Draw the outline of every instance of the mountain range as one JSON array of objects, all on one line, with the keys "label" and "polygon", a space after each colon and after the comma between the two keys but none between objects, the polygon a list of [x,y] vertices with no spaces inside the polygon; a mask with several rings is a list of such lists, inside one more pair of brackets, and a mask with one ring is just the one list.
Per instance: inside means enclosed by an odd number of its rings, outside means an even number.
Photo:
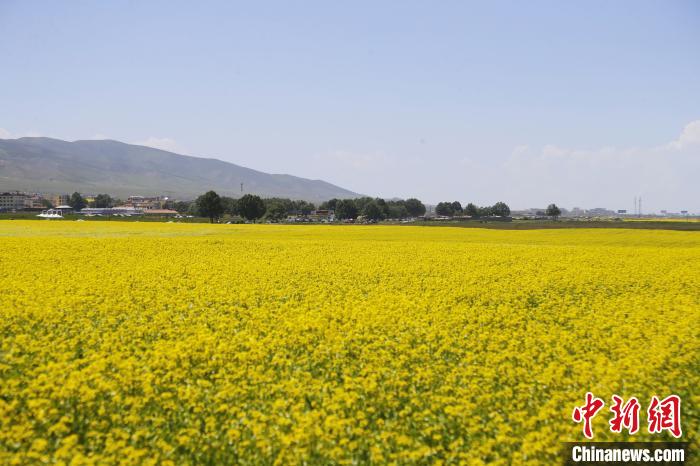
[{"label": "mountain range", "polygon": [[359,194],[321,180],[314,180],[283,174],[269,174],[216,159],[187,156],[149,147],[108,140],[81,140],[72,142],[42,137],[26,137],[17,139],[0,139],[0,191],[13,190],[58,193],[107,193],[113,196],[124,197],[131,195],[161,195],[190,200],[208,190],[215,190],[221,195],[239,197],[244,192],[266,197],[281,197],[318,202],[334,198],[355,198]]}]

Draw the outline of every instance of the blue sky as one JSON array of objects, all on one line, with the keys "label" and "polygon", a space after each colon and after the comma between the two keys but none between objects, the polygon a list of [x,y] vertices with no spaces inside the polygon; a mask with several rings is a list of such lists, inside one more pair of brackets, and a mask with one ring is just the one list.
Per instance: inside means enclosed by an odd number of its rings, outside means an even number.
[{"label": "blue sky", "polygon": [[362,193],[387,197],[418,197],[426,201],[455,200],[489,204],[502,200],[517,208],[556,202],[564,206],[632,208],[632,197],[641,195],[648,210],[700,210],[700,121],[700,3],[691,1],[545,2],[388,1],[318,2],[33,1],[0,0],[0,137],[40,135],[69,139],[107,138],[156,146],[198,156],[214,157],[264,171],[323,179]]}]

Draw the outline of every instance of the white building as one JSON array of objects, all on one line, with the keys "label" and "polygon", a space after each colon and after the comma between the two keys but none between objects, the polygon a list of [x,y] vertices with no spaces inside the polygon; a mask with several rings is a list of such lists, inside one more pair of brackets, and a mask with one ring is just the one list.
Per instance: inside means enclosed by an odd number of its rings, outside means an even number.
[{"label": "white building", "polygon": [[22,193],[16,192],[5,192],[0,194],[0,210],[20,210],[24,209],[25,205],[25,200],[27,199],[27,195]]}]

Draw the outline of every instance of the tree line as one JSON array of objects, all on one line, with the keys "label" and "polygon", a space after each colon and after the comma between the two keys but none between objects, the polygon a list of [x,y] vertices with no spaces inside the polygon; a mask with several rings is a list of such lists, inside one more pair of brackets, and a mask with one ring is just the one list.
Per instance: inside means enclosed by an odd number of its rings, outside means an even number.
[{"label": "tree line", "polygon": [[178,212],[191,214],[208,218],[213,222],[226,214],[233,216],[239,216],[250,221],[255,221],[262,218],[273,221],[280,221],[291,215],[305,216],[316,210],[333,210],[336,219],[342,220],[355,219],[361,216],[367,220],[377,221],[389,218],[402,219],[424,215],[426,211],[425,205],[417,199],[413,198],[405,200],[386,200],[379,198],[364,197],[353,199],[333,199],[321,203],[318,207],[314,204],[303,200],[293,200],[285,198],[268,198],[264,199],[256,195],[247,194],[237,199],[225,196],[219,196],[215,191],[210,191],[198,197],[194,202],[182,201],[175,203],[174,207]]},{"label": "tree line", "polygon": [[[467,216],[476,218],[493,216],[506,217],[511,216],[511,211],[508,205],[503,202],[498,202],[491,206],[478,206],[469,202],[464,208],[458,200],[451,202],[441,202],[436,205],[436,214],[449,217],[460,216]],[[548,206],[543,214],[556,220],[561,214],[561,209],[553,203]]]},{"label": "tree line", "polygon": [[[118,199],[114,199],[109,195],[104,193],[96,195],[93,201],[89,203],[79,192],[74,192],[69,198],[68,204],[75,210],[78,211],[86,207],[104,208],[108,208],[122,203],[122,201]],[[47,207],[56,207],[51,205],[50,201],[47,200]]]},{"label": "tree line", "polygon": [[[221,196],[210,190],[193,201],[179,201],[174,203],[174,210],[180,213],[208,218],[213,222],[224,215],[239,216],[249,221],[256,221],[263,218],[267,220],[278,221],[294,215],[305,216],[316,210],[333,210],[337,220],[353,220],[359,217],[373,221],[388,219],[401,219],[424,216],[427,208],[421,201],[415,198],[392,200],[368,197],[340,199],[335,198],[321,203],[318,207],[313,203],[302,200],[293,200],[286,198],[263,198],[249,193],[239,198]],[[435,210],[437,215],[452,217],[456,216],[483,217],[495,216],[508,217],[511,213],[509,206],[503,202],[498,202],[491,206],[478,206],[471,202],[463,207],[459,201],[437,203]],[[114,199],[107,194],[98,194],[89,205],[93,207],[111,207],[120,203],[119,199]],[[76,211],[86,207],[89,203],[76,191],[71,195],[69,203]],[[556,219],[562,213],[555,204],[550,204],[546,210],[546,215]]]},{"label": "tree line", "polygon": [[341,220],[350,219],[355,219],[361,216],[369,220],[377,221],[390,218],[393,219],[402,219],[421,216],[426,213],[426,207],[419,199],[411,198],[404,200],[385,200],[380,198],[362,197],[353,199],[332,199],[321,204],[321,209],[329,209],[334,210],[336,218]]},{"label": "tree line", "polygon": [[478,206],[472,203],[468,203],[464,208],[459,201],[455,201],[451,202],[441,202],[436,205],[436,214],[443,216],[447,216],[451,217],[456,216],[484,217],[495,216],[506,217],[510,216],[511,211],[508,205],[503,202],[498,202],[491,206]]}]

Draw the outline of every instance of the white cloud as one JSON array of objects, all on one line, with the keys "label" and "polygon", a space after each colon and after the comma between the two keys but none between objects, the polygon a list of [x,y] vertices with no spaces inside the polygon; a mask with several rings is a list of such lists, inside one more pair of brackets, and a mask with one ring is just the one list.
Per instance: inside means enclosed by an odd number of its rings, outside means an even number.
[{"label": "white cloud", "polygon": [[662,145],[646,147],[603,147],[595,149],[581,149],[547,145],[538,150],[523,146],[516,147],[502,166],[503,174],[509,190],[508,194],[510,199],[528,199],[532,206],[545,205],[548,201],[557,202],[569,207],[576,205],[587,207],[629,208],[634,196],[642,195],[647,201],[646,205],[649,210],[674,209],[700,210],[700,196],[695,178],[700,171],[700,120],[686,124],[678,139]]},{"label": "white cloud", "polygon": [[10,132],[7,130],[3,128],[0,128],[0,139],[9,139],[12,137]]},{"label": "white cloud", "polygon": [[146,146],[154,148],[172,152],[180,154],[187,154],[187,150],[174,140],[169,138],[160,138],[152,136],[143,141],[134,142],[133,144]]},{"label": "white cloud", "polygon": [[700,120],[696,120],[691,122],[685,126],[680,136],[677,140],[670,143],[669,146],[675,149],[682,149],[694,145],[700,144]]}]

